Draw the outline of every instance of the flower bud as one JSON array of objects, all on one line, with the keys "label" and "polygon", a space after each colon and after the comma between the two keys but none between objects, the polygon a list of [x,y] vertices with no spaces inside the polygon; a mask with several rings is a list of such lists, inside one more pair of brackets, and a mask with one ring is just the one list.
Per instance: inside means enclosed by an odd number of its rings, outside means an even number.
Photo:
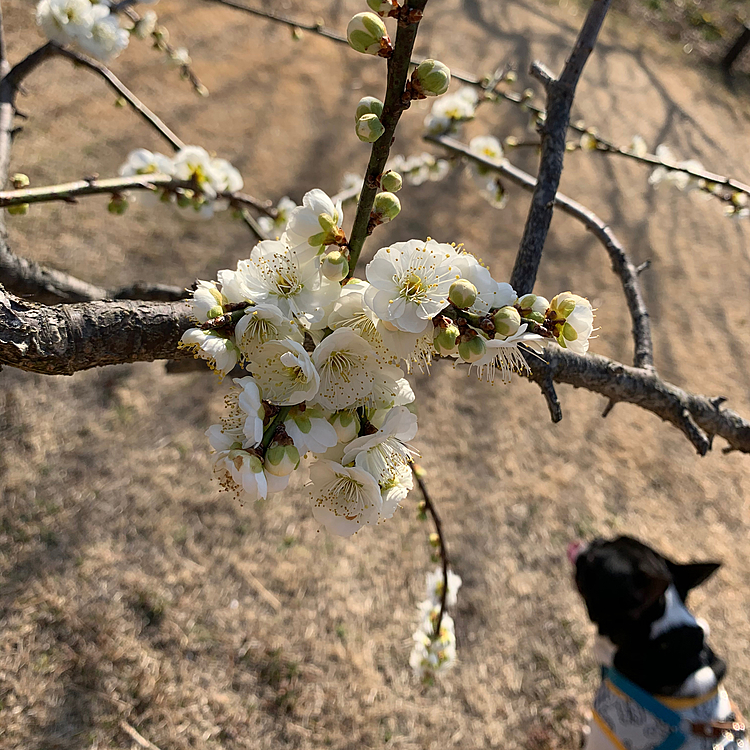
[{"label": "flower bud", "polygon": [[460,332],[459,328],[452,323],[445,328],[437,327],[434,330],[433,344],[437,353],[442,356],[448,356],[456,353],[458,349],[457,342]]},{"label": "flower bud", "polygon": [[516,334],[521,324],[521,316],[514,306],[504,306],[497,311],[493,316],[493,320],[495,327],[495,332],[503,337],[508,337]]},{"label": "flower bud", "polygon": [[7,207],[7,211],[9,215],[27,215],[29,208],[29,203],[23,203]]},{"label": "flower bud", "polygon": [[591,131],[587,131],[581,135],[580,142],[580,148],[584,151],[591,151],[596,150],[598,143],[595,133]]},{"label": "flower bud", "polygon": [[367,96],[360,100],[357,106],[355,116],[355,123],[363,116],[367,114],[375,114],[379,119],[383,111],[383,103],[375,97]]},{"label": "flower bud", "polygon": [[399,213],[401,209],[401,205],[397,196],[389,192],[380,192],[375,196],[372,213],[376,219],[380,224],[387,223],[396,217]]},{"label": "flower bud", "polygon": [[155,31],[157,20],[157,14],[152,10],[147,10],[139,20],[135,24],[131,32],[139,39],[143,40],[151,36],[151,34]]},{"label": "flower bud", "polygon": [[541,325],[545,322],[545,314],[537,312],[532,311],[526,315],[529,319]]},{"label": "flower bud", "polygon": [[458,351],[459,355],[464,362],[471,363],[480,359],[486,354],[486,345],[485,340],[480,334],[459,344]]},{"label": "flower bud", "polygon": [[460,309],[465,309],[471,307],[477,299],[477,290],[474,284],[465,279],[458,279],[449,287],[449,301],[456,307]]},{"label": "flower bud", "polygon": [[388,15],[390,11],[398,7],[396,0],[367,0],[368,6],[376,13],[384,17]]},{"label": "flower bud", "polygon": [[354,411],[344,410],[335,413],[329,417],[328,421],[333,426],[338,438],[339,443],[349,443],[358,436],[360,428],[360,420]]},{"label": "flower bud", "polygon": [[366,114],[358,119],[356,126],[356,134],[361,141],[371,143],[379,139],[385,130],[377,115],[373,114]]},{"label": "flower bud", "polygon": [[121,195],[113,195],[109,202],[108,207],[109,213],[116,215],[124,215],[128,208],[128,203],[127,198]]},{"label": "flower bud", "polygon": [[363,12],[355,15],[348,24],[347,31],[347,39],[350,46],[356,51],[367,54],[378,55],[382,50],[392,47],[384,21],[380,17],[370,12]]},{"label": "flower bud", "polygon": [[337,250],[333,250],[326,255],[323,260],[321,266],[321,270],[324,277],[333,282],[339,282],[346,278],[349,271],[349,264],[344,254]]},{"label": "flower bud", "polygon": [[421,93],[427,96],[438,96],[446,92],[449,88],[451,77],[449,68],[441,62],[433,59],[427,59],[417,66],[412,76],[412,81]]},{"label": "flower bud", "polygon": [[518,306],[522,309],[540,313],[544,315],[549,307],[550,304],[548,300],[544,297],[532,294],[527,294],[518,300]]},{"label": "flower bud", "polygon": [[436,548],[440,546],[440,536],[435,532],[431,532],[428,538],[430,545]]},{"label": "flower bud", "polygon": [[290,442],[287,446],[274,441],[270,445],[266,452],[264,467],[267,472],[276,476],[283,477],[288,475],[298,467],[300,461],[299,450]]},{"label": "flower bud", "polygon": [[382,176],[380,182],[383,189],[392,193],[398,192],[402,188],[403,180],[400,174],[393,170],[387,170]]},{"label": "flower bud", "polygon": [[11,182],[15,190],[16,189],[22,189],[28,187],[30,183],[29,177],[25,174],[21,173],[15,173],[11,178]]},{"label": "flower bud", "polygon": [[511,70],[506,73],[504,79],[507,83],[515,83],[517,80],[517,74],[515,71]]}]

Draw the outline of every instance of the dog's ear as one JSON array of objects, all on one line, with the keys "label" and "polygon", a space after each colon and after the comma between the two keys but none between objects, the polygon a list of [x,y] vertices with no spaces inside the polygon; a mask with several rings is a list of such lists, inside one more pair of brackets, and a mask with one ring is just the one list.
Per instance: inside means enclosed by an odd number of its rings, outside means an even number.
[{"label": "dog's ear", "polygon": [[697,562],[685,564],[679,564],[666,560],[672,575],[674,584],[681,599],[685,601],[690,590],[705,582],[708,578],[720,568],[721,563],[711,562]]}]

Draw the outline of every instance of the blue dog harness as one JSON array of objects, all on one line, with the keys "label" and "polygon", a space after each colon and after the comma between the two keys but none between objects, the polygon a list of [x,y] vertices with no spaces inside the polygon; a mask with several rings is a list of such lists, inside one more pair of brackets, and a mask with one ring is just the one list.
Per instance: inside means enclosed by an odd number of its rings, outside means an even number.
[{"label": "blue dog harness", "polygon": [[723,689],[718,689],[697,698],[657,698],[644,690],[612,667],[602,667],[602,685],[597,694],[594,705],[594,719],[604,733],[618,750],[679,750],[690,737],[701,737],[719,740],[724,738],[725,742],[713,747],[742,748],[745,727],[741,720],[716,722],[717,709],[730,705]]}]

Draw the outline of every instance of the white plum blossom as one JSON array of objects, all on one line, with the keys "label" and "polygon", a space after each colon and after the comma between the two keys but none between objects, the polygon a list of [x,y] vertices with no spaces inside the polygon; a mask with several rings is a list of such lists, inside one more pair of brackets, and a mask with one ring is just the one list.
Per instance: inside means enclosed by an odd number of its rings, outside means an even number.
[{"label": "white plum blossom", "polygon": [[425,118],[424,125],[428,132],[438,134],[455,132],[462,122],[473,119],[479,99],[477,92],[473,87],[463,86],[457,92],[438,97],[432,107],[430,114]]},{"label": "white plum blossom", "polygon": [[82,51],[103,62],[107,62],[116,57],[129,45],[129,32],[120,27],[117,17],[110,14],[109,6],[100,3],[92,6],[92,25],[86,30],[81,30],[76,36],[75,41]]},{"label": "white plum blossom", "polygon": [[[454,666],[456,659],[456,644],[453,619],[444,613],[442,619],[439,634],[435,637],[432,628],[432,618],[436,619],[439,615],[439,607],[437,612],[428,614],[426,621],[420,629],[415,632],[413,637],[415,644],[410,656],[410,665],[419,679],[424,682],[429,682],[438,674]],[[423,604],[432,604],[430,601]]]},{"label": "white plum blossom", "polygon": [[370,473],[379,483],[388,484],[397,476],[400,467],[408,467],[413,457],[419,455],[417,451],[408,445],[408,441],[415,437],[417,430],[417,417],[403,405],[390,410],[382,426],[377,432],[357,438],[347,446],[343,459],[344,465],[354,462],[356,466]]},{"label": "white plum blossom", "polygon": [[231,340],[212,331],[205,331],[199,328],[190,328],[182,335],[180,343],[181,348],[191,349],[194,353],[195,357],[207,360],[209,366],[222,376],[232,370],[237,363],[239,352],[236,346]]},{"label": "white plum blossom", "polygon": [[396,362],[403,361],[408,372],[412,371],[413,364],[417,366],[421,371],[428,371],[434,351],[433,344],[433,326],[427,326],[423,332],[418,334],[401,331],[388,321],[379,320],[376,329],[382,340],[384,345],[392,354]]},{"label": "white plum blossom", "polygon": [[212,158],[204,148],[197,146],[185,146],[177,152],[173,160],[175,177],[180,180],[193,181],[207,199],[217,198],[217,186],[220,181],[220,173],[214,167]]},{"label": "white plum blossom", "polygon": [[276,213],[276,217],[264,216],[260,216],[257,221],[264,233],[271,238],[277,237],[287,224],[293,210],[297,208],[297,204],[287,196],[283,196],[279,201],[275,209]]},{"label": "white plum blossom", "polygon": [[222,424],[225,430],[237,433],[241,432],[244,437],[242,443],[244,448],[257,446],[263,440],[265,411],[258,386],[252,377],[247,377],[233,379],[234,385],[225,398],[226,410],[222,418]]},{"label": "white plum blossom", "polygon": [[333,461],[321,459],[310,466],[311,487],[310,492],[313,516],[331,532],[341,536],[349,536],[358,531],[362,525],[376,524],[379,518],[382,502],[380,487],[371,474],[356,467],[346,467]]},{"label": "white plum blossom", "polygon": [[515,334],[504,339],[496,338],[485,341],[486,351],[480,359],[470,363],[468,373],[475,369],[479,380],[484,380],[493,385],[498,372],[502,382],[506,384],[510,382],[514,372],[521,373],[528,372],[529,368],[518,346],[521,342],[532,349],[539,350],[539,342],[545,340],[540,335],[526,332],[528,324],[523,323]]},{"label": "white plum blossom", "polygon": [[431,320],[447,303],[448,291],[457,274],[451,263],[456,254],[453,246],[430,241],[411,240],[380,249],[366,268],[367,279],[371,285],[365,293],[365,301],[380,319],[393,325],[399,330],[418,334],[424,332]]},{"label": "white plum blossom", "polygon": [[343,210],[341,202],[335,205],[328,195],[320,189],[314,189],[304,195],[302,205],[292,210],[286,227],[286,236],[291,246],[307,245],[320,251],[324,245],[333,244],[344,237],[341,228],[343,220]]},{"label": "white plum blossom", "polygon": [[82,30],[89,29],[93,22],[92,3],[88,0],[40,0],[36,9],[36,17],[37,23],[47,38],[51,41],[64,45],[75,41]]},{"label": "white plum blossom", "polygon": [[319,407],[306,406],[304,410],[298,407],[291,409],[284,423],[285,430],[303,456],[308,450],[315,454],[322,454],[338,444],[338,437],[336,431]]},{"label": "white plum blossom", "polygon": [[417,186],[429,181],[440,181],[450,172],[450,162],[444,159],[436,159],[432,154],[424,153],[407,157],[396,155],[387,163],[387,168],[397,172],[402,175],[407,184]]},{"label": "white plum blossom", "polygon": [[584,298],[569,292],[565,292],[555,296],[550,302],[550,311],[555,313],[559,318],[563,318],[565,322],[556,328],[558,345],[580,354],[585,354],[589,347],[589,339],[593,332],[593,324],[594,314],[590,302]]},{"label": "white plum blossom", "polygon": [[314,400],[330,412],[348,408],[368,398],[372,392],[376,375],[382,367],[372,346],[350,328],[337,328],[318,345],[313,352],[312,359],[320,377],[320,388]]},{"label": "white plum blossom", "polygon": [[291,339],[269,341],[260,348],[253,362],[253,374],[261,389],[265,399],[271,403],[283,406],[289,406],[299,404],[314,397],[319,388],[320,378],[310,357],[301,344]]},{"label": "white plum blossom", "polygon": [[267,497],[267,482],[262,463],[257,455],[242,448],[242,434],[229,430],[224,430],[221,425],[213,425],[206,431],[213,453],[212,458],[213,468],[222,489],[233,493],[238,500],[252,502]]},{"label": "white plum blossom", "polygon": [[468,312],[473,315],[486,315],[491,308],[498,308],[515,303],[517,296],[510,284],[503,282],[498,282],[493,279],[488,269],[484,266],[470,253],[458,252],[452,262],[457,271],[457,276],[470,282],[474,285],[477,291],[477,297],[474,303],[468,308]]},{"label": "white plum blossom", "polygon": [[223,314],[223,296],[214,282],[198,280],[193,295],[188,301],[191,311],[192,317],[201,323],[205,323],[210,319],[215,318]]},{"label": "white plum blossom", "polygon": [[385,481],[380,483],[382,500],[381,519],[390,519],[413,487],[413,476],[410,466],[397,466],[394,474]]},{"label": "white plum blossom", "polygon": [[671,169],[665,166],[657,166],[649,177],[649,184],[657,185],[664,181],[669,182],[682,191],[693,189],[701,185],[702,180],[679,170],[686,169],[696,172],[704,171],[703,165],[696,160],[689,160],[678,162],[671,149],[663,143],[657,146],[655,155],[666,164],[674,165],[677,169]]},{"label": "white plum blossom", "polygon": [[[438,567],[434,572],[426,574],[426,584],[427,596],[431,601],[433,605],[438,606],[441,604],[443,589],[443,573],[442,568]],[[457,593],[462,584],[462,578],[448,568],[448,584],[445,604],[451,608],[457,604]]]},{"label": "white plum blossom", "polygon": [[173,175],[175,170],[174,163],[169,157],[157,152],[152,152],[146,149],[141,148],[133,150],[129,155],[126,162],[119,168],[118,173],[122,176],[130,176],[152,174],[158,174]]},{"label": "white plum blossom", "polygon": [[276,340],[291,339],[301,344],[304,338],[297,325],[282,314],[277,306],[267,303],[261,303],[245,309],[245,313],[236,324],[235,331],[236,343],[244,360],[251,362],[261,347],[269,341]]},{"label": "white plum blossom", "polygon": [[238,263],[239,282],[245,291],[248,298],[257,303],[268,302],[275,304],[286,318],[296,317],[309,324],[314,324],[323,320],[326,308],[335,302],[340,293],[340,285],[323,278],[310,258],[291,250],[283,241],[266,240],[257,244],[252,250],[250,259]]}]

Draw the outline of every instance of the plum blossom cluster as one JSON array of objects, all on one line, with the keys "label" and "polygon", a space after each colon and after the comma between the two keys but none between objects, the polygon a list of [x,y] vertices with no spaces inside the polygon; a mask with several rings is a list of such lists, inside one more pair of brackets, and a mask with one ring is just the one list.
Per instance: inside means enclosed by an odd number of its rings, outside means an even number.
[{"label": "plum blossom cluster", "polygon": [[82,51],[103,62],[107,62],[116,57],[128,46],[130,33],[127,29],[121,27],[118,15],[111,13],[110,4],[103,2],[91,2],[91,0],[40,0],[36,8],[37,23],[48,39],[62,45],[74,45]]},{"label": "plum blossom cluster", "polygon": [[[438,567],[434,572],[427,574],[427,598],[419,604],[420,622],[413,636],[414,644],[410,657],[410,664],[419,680],[426,684],[431,684],[436,676],[454,666],[456,661],[456,643],[453,617],[444,612],[436,633],[436,625],[441,611],[444,582],[443,571]],[[448,570],[445,603],[446,607],[454,607],[457,602],[457,593],[462,583],[459,576]]]},{"label": "plum blossom cluster", "polygon": [[227,195],[241,190],[244,184],[240,172],[226,159],[213,157],[200,146],[185,146],[171,157],[141,149],[134,150],[118,171],[121,176],[151,175],[156,174],[171,176],[176,180],[192,183],[191,187],[165,190],[159,195],[156,191],[139,193],[139,199],[143,202],[152,204],[161,201],[172,202],[180,208],[187,209],[182,215],[188,218],[210,219],[216,211],[224,210],[230,205]]},{"label": "plum blossom cluster", "polygon": [[335,534],[347,535],[391,517],[412,487],[411,460],[417,453],[410,444],[417,432],[417,419],[408,407],[415,397],[404,374],[414,367],[427,368],[434,356],[449,356],[492,383],[497,375],[504,381],[527,367],[519,346],[536,347],[548,340],[584,353],[594,322],[590,303],[568,292],[549,300],[531,294],[519,299],[509,284],[496,282],[485,267],[459,247],[429,239],[400,242],[380,249],[366,268],[366,280],[350,279],[342,207],[317,188],[304,195],[302,205],[291,209],[279,239],[261,241],[235,269],[219,271],[217,281],[199,281],[191,303],[196,325],[184,333],[181,343],[223,376],[239,365],[249,374],[235,378],[221,423],[208,429],[215,471],[223,488],[250,502],[283,490],[307,453],[316,460],[310,468],[312,514]]}]

